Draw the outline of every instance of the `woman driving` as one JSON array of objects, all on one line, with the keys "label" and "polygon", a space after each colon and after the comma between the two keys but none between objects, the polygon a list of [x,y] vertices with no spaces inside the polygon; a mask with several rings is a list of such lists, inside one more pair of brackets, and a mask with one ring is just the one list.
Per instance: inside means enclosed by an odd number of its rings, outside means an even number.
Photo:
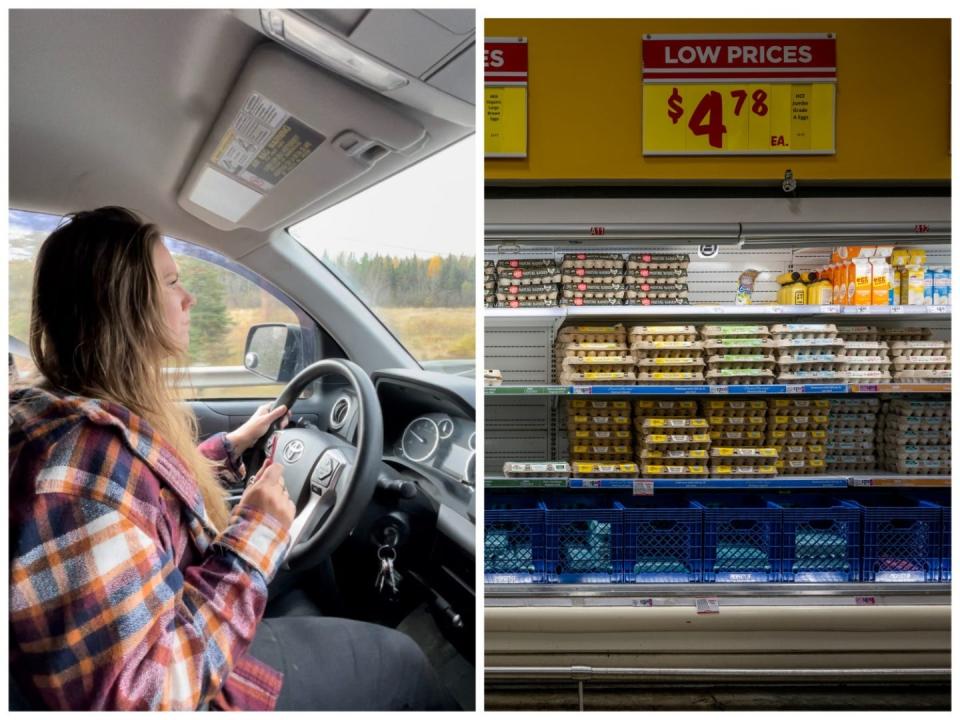
[{"label": "woman driving", "polygon": [[241,456],[277,421],[287,424],[286,407],[269,412],[267,404],[237,430],[214,435],[197,446],[197,422],[177,396],[177,367],[186,357],[193,297],[181,284],[178,269],[157,228],[122,208],[108,207],[72,215],[42,245],[35,270],[30,345],[39,374],[37,382],[10,392],[10,621],[11,679],[25,702],[35,709],[433,709],[451,706],[424,655],[409,637],[383,627],[341,619],[297,616],[263,619],[269,584],[289,547],[288,531],[296,510],[284,487],[281,465],[264,464],[231,512],[220,479],[244,477]]}]

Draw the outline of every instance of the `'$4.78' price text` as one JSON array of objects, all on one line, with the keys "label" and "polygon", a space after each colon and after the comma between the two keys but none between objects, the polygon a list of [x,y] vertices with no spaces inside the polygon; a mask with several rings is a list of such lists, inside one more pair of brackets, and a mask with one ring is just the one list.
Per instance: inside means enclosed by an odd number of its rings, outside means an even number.
[{"label": "'$4.78' price text", "polygon": [[[692,133],[697,136],[706,135],[710,146],[721,149],[724,135],[728,130],[723,123],[723,95],[716,91],[710,91],[703,96],[691,114],[688,125]],[[675,86],[671,95],[667,101],[668,107],[667,114],[676,125],[684,115],[683,98]],[[756,89],[749,98],[752,102],[749,110],[759,117],[765,116],[769,110],[765,102],[768,96],[764,90]],[[735,116],[740,116],[748,99],[748,92],[742,88],[729,91],[731,101],[735,102],[733,112]]]}]

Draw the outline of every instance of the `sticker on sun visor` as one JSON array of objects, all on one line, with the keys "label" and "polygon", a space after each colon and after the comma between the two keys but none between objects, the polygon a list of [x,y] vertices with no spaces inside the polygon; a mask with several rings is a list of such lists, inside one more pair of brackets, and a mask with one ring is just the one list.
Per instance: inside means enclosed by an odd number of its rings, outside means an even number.
[{"label": "sticker on sun visor", "polygon": [[260,190],[269,191],[284,177],[300,164],[325,140],[324,136],[294,117],[280,106],[259,94],[252,94],[243,105],[212,156],[211,162],[235,177]]}]

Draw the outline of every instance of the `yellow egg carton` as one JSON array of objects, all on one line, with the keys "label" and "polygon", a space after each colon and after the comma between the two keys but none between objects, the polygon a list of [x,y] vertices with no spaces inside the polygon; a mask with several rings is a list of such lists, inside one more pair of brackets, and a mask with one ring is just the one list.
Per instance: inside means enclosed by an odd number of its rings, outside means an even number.
[{"label": "yellow egg carton", "polygon": [[830,410],[832,402],[828,399],[816,398],[776,398],[768,401],[768,405],[771,414],[778,415],[798,415],[809,414],[815,411],[824,411],[817,414],[824,414]]},{"label": "yellow egg carton", "polygon": [[701,372],[705,364],[701,357],[658,357],[656,358],[649,358],[635,359],[635,363],[639,373],[662,372]]},{"label": "yellow egg carton", "polygon": [[588,457],[592,460],[612,462],[628,462],[633,460],[633,451],[631,447],[625,446],[585,445],[576,445],[571,447],[572,460],[585,461]]},{"label": "yellow egg carton", "polygon": [[568,398],[566,402],[568,410],[600,410],[609,411],[601,414],[630,414],[631,406],[630,402],[626,400],[602,400],[590,398]]},{"label": "yellow egg carton", "polygon": [[675,449],[661,450],[638,449],[636,453],[637,458],[641,460],[641,464],[670,464],[677,461],[688,460],[699,460],[706,461],[708,458],[708,451],[704,449],[696,450],[691,450],[684,447]]},{"label": "yellow egg carton", "polygon": [[764,444],[766,440],[766,433],[759,431],[712,431],[710,434],[711,442],[721,445],[729,445],[734,444],[746,447],[758,447]]},{"label": "yellow egg carton", "polygon": [[643,342],[693,342],[698,340],[696,327],[692,325],[650,325],[646,326],[630,326],[629,331],[631,345]]},{"label": "yellow egg carton", "polygon": [[621,274],[625,263],[623,256],[619,254],[597,253],[573,253],[571,254],[564,254],[561,261],[561,269],[565,271],[578,269],[595,270],[619,270]]},{"label": "yellow egg carton", "polygon": [[620,385],[632,385],[636,383],[637,377],[635,373],[631,372],[608,372],[592,371],[590,372],[577,372],[561,373],[559,380],[561,385],[601,384]]},{"label": "yellow egg carton", "polygon": [[646,418],[636,417],[634,421],[636,428],[652,432],[665,429],[706,429],[710,426],[706,419],[700,418],[680,418],[658,417],[650,417]]},{"label": "yellow egg carton", "polygon": [[775,466],[778,472],[785,475],[798,475],[821,474],[826,471],[826,461],[822,458],[810,458],[808,459],[784,459],[778,460]]},{"label": "yellow egg carton", "polygon": [[658,371],[656,372],[638,372],[636,376],[638,384],[673,384],[678,385],[699,384],[703,384],[704,380],[704,375],[702,372]]},{"label": "yellow egg carton", "polygon": [[721,369],[710,369],[706,374],[707,383],[714,385],[751,385],[772,384],[774,380],[774,374],[770,369],[752,368],[723,368]]},{"label": "yellow egg carton", "polygon": [[703,477],[708,475],[708,468],[704,465],[675,465],[653,464],[646,464],[642,466],[643,470],[643,477],[648,478],[691,477]]},{"label": "yellow egg carton", "polygon": [[634,414],[639,417],[692,417],[696,415],[698,406],[695,400],[657,400],[639,399],[634,401],[633,406]]},{"label": "yellow egg carton", "polygon": [[775,447],[713,446],[710,449],[711,461],[715,460],[720,461],[761,460],[779,457],[779,450]]},{"label": "yellow egg carton", "polygon": [[613,478],[620,477],[626,478],[631,477],[638,477],[639,473],[639,468],[637,464],[632,462],[624,463],[575,462],[573,464],[573,475],[576,477],[609,477]]},{"label": "yellow egg carton", "polygon": [[649,449],[659,449],[671,446],[686,445],[689,449],[698,450],[708,450],[710,443],[710,439],[709,434],[650,434],[643,437],[643,442],[644,446]]},{"label": "yellow egg carton", "polygon": [[767,419],[767,426],[771,429],[793,429],[808,430],[819,429],[818,426],[826,426],[829,422],[829,415],[825,413],[821,414],[817,414],[819,410],[813,409],[811,414],[803,415],[790,415],[770,414]]},{"label": "yellow egg carton", "polygon": [[770,429],[767,433],[767,444],[779,447],[787,444],[796,445],[812,444],[817,445],[825,443],[827,439],[827,430],[776,429]]},{"label": "yellow egg carton", "polygon": [[703,407],[706,414],[722,417],[726,416],[733,417],[740,417],[754,415],[764,415],[768,406],[768,400],[743,400],[712,399],[702,401]]},{"label": "yellow egg carton", "polygon": [[630,357],[628,345],[619,343],[571,343],[558,344],[555,349],[555,356],[559,358],[574,357],[588,358],[601,357],[626,358]]},{"label": "yellow egg carton", "polygon": [[615,324],[611,325],[570,325],[560,328],[556,340],[561,343],[571,342],[582,343],[612,343],[625,344],[627,338],[626,327],[622,324]]},{"label": "yellow egg carton", "polygon": [[778,471],[776,465],[711,465],[711,474],[721,477],[741,477],[758,476],[767,477],[776,475]]},{"label": "yellow egg carton", "polygon": [[515,462],[508,462],[504,464],[503,471],[504,476],[509,477],[551,477],[566,478],[570,476],[571,468],[567,462],[559,461],[552,461],[541,463]]},{"label": "yellow egg carton", "polygon": [[783,458],[791,457],[795,459],[799,457],[822,457],[828,452],[829,448],[824,445],[788,445],[778,448],[779,456]]},{"label": "yellow egg carton", "polygon": [[613,445],[621,445],[628,446],[632,444],[633,440],[633,432],[629,430],[576,430],[567,432],[571,445],[576,444]]},{"label": "yellow egg carton", "polygon": [[[568,428],[579,430],[595,431],[601,429],[607,429],[616,430],[620,429],[627,430],[631,427],[631,420],[628,414],[614,414],[612,410],[611,413],[606,415],[584,414],[568,415]],[[619,413],[623,412],[618,410]]]},{"label": "yellow egg carton", "polygon": [[761,338],[767,338],[771,334],[767,325],[704,325],[700,331],[703,338],[710,340],[716,338],[748,337]]},{"label": "yellow egg carton", "polygon": [[747,430],[766,427],[766,417],[762,415],[736,416],[708,415],[707,420],[710,426],[716,429],[735,428]]}]

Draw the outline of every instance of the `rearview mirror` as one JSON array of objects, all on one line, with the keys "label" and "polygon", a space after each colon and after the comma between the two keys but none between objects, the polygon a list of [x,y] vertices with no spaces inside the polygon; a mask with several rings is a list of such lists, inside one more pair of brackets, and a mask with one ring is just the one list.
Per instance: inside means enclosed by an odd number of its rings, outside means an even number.
[{"label": "rearview mirror", "polygon": [[244,353],[244,368],[273,382],[282,383],[289,382],[302,367],[301,330],[297,325],[277,323],[254,325],[249,329]]}]

